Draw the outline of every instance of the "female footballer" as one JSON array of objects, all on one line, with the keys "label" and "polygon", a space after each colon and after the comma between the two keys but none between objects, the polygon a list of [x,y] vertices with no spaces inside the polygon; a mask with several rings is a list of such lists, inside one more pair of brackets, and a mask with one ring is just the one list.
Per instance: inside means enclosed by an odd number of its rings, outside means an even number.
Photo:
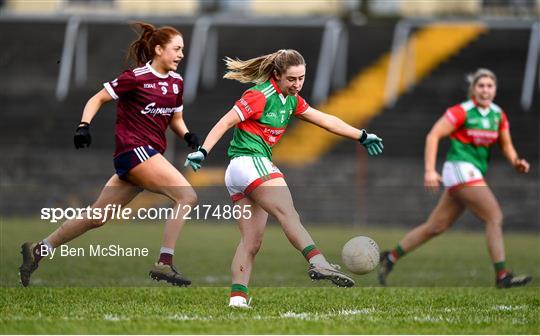
[{"label": "female footballer", "polygon": [[244,61],[227,58],[226,65],[229,71],[223,77],[246,83],[255,83],[256,85],[244,92],[242,96],[211,130],[201,148],[187,157],[186,164],[197,170],[210,151],[228,129],[235,126],[234,134],[228,150],[228,155],[231,160],[225,175],[225,182],[233,202],[243,208],[249,206],[251,210],[251,217],[238,219],[241,238],[232,262],[232,283],[229,306],[244,308],[248,308],[248,285],[255,257],[260,248],[269,213],[273,215],[280,223],[285,234],[293,246],[301,252],[310,265],[308,273],[313,280],[328,279],[338,286],[350,287],[354,285],[353,279],[338,270],[327,261],[301,223],[284,176],[272,162],[272,148],[280,139],[293,115],[338,135],[358,141],[365,146],[370,155],[382,154],[382,140],[375,135],[351,126],[334,116],[326,114],[313,108],[299,95],[305,79],[306,67],[304,59],[300,53],[294,50],[280,50],[273,53]]},{"label": "female footballer", "polygon": [[[184,44],[182,34],[173,27],[166,26],[158,28],[146,23],[135,23],[136,27],[140,29],[140,36],[130,46],[127,59],[135,62],[139,67],[123,72],[118,78],[104,84],[104,88],[87,101],[83,111],[82,118],[74,135],[74,144],[77,149],[87,147],[91,144],[90,124],[102,105],[114,99],[118,101],[115,133],[116,147],[113,160],[116,173],[109,179],[98,198],[92,206],[93,209],[106,209],[109,204],[124,206],[128,203],[143,189],[162,194],[171,199],[178,210],[178,217],[166,220],[162,245],[159,258],[150,271],[150,275],[153,279],[166,281],[175,285],[188,285],[192,283],[174,267],[172,261],[176,242],[184,223],[182,205],[196,205],[197,197],[192,187],[184,177],[163,155],[167,145],[165,133],[168,126],[194,149],[200,145],[196,134],[189,132],[183,119],[183,78],[175,72],[183,56]],[[26,242],[22,246],[23,263],[20,267],[20,276],[23,286],[28,286],[31,274],[37,269],[39,261],[51,250],[81,235],[89,230],[102,226],[110,216],[102,218],[88,218],[67,220],[60,227],[39,243]]]},{"label": "female footballer", "polygon": [[[490,156],[490,147],[498,141],[504,156],[518,173],[528,173],[530,164],[524,159],[519,157],[512,143],[507,117],[501,108],[493,103],[496,94],[497,80],[493,72],[486,69],[480,69],[468,77],[469,85],[469,100],[449,108],[435,124],[427,136],[425,148],[425,167],[424,184],[427,189],[436,192],[441,181],[446,188],[437,205],[428,218],[426,222],[409,231],[393,251],[382,252],[378,277],[381,284],[386,286],[386,280],[395,263],[402,257],[430,239],[446,231],[462,213],[467,208],[484,222],[486,239],[490,257],[493,263],[496,275],[496,285],[499,289],[525,285],[531,280],[530,276],[516,276],[509,272],[506,265],[502,226],[503,222],[502,210],[484,178]],[[435,169],[439,140],[450,136],[450,146],[442,171],[442,179]]]}]

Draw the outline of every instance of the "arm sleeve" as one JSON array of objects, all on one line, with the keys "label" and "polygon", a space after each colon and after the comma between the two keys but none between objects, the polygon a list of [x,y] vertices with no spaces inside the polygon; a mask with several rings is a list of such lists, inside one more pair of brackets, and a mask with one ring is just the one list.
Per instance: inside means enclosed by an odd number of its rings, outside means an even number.
[{"label": "arm sleeve", "polygon": [[264,109],[266,103],[266,99],[264,95],[260,91],[252,90],[247,90],[239,100],[237,100],[233,108],[237,113],[242,121],[261,115]]},{"label": "arm sleeve", "polygon": [[299,95],[297,95],[297,103],[296,110],[294,113],[295,116],[297,116],[305,112],[310,107],[306,100]]},{"label": "arm sleeve", "polygon": [[501,120],[499,126],[499,132],[509,129],[510,125],[507,117],[505,113],[505,112],[502,111],[501,114]]},{"label": "arm sleeve", "polygon": [[457,105],[447,109],[444,115],[445,117],[456,129],[461,127],[464,123],[466,118],[466,113],[464,109],[459,105]]},{"label": "arm sleeve", "polygon": [[117,100],[125,94],[130,91],[134,90],[136,86],[136,80],[134,74],[131,70],[125,70],[120,76],[113,80],[109,82],[103,84],[108,93],[110,94],[113,99]]}]

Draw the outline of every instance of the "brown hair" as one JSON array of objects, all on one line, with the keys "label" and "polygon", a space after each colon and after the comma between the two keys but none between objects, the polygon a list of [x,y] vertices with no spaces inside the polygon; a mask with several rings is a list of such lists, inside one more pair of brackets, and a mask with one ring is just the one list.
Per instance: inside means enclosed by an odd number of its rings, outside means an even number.
[{"label": "brown hair", "polygon": [[228,70],[222,78],[236,80],[243,83],[252,83],[259,84],[268,80],[272,75],[274,70],[280,75],[284,73],[290,66],[305,65],[305,61],[301,54],[297,51],[292,49],[282,49],[273,53],[250,59],[244,61],[237,59],[233,59],[226,57],[224,61]]},{"label": "brown hair", "polygon": [[182,34],[176,29],[170,26],[165,26],[158,28],[150,24],[142,22],[136,22],[132,25],[136,31],[140,31],[139,38],[131,43],[126,58],[126,63],[134,62],[137,67],[143,65],[154,58],[155,54],[155,47],[158,45],[164,46],[171,41],[174,36],[178,35],[182,36]]},{"label": "brown hair", "polygon": [[469,84],[468,91],[468,96],[469,98],[473,98],[474,87],[478,81],[480,79],[484,77],[488,77],[492,79],[494,82],[496,87],[497,83],[497,79],[496,76],[491,70],[484,68],[479,68],[473,73],[467,75],[466,79]]}]

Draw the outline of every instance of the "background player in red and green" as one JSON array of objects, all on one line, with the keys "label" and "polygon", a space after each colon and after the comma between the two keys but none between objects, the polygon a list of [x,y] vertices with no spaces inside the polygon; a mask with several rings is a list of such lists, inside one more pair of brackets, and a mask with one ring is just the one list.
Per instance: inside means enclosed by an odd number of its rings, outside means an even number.
[{"label": "background player in red and green", "polygon": [[[500,107],[493,103],[496,93],[497,79],[492,71],[485,69],[479,69],[469,77],[469,100],[449,108],[435,124],[426,138],[425,153],[425,170],[424,183],[427,189],[437,192],[441,180],[446,188],[437,205],[428,218],[426,222],[409,231],[393,251],[382,252],[378,277],[381,284],[385,285],[387,277],[399,259],[424,243],[447,230],[462,213],[467,208],[485,223],[485,232],[489,253],[495,269],[497,287],[504,288],[525,285],[532,279],[528,276],[515,276],[506,268],[502,226],[503,216],[500,206],[484,178],[490,156],[490,148],[494,143],[498,142],[504,156],[517,172],[524,173],[529,172],[529,163],[518,156],[512,142],[507,117]],[[451,143],[443,166],[442,179],[435,169],[439,140],[449,136]]]},{"label": "background player in red and green", "polygon": [[[180,172],[162,155],[167,145],[165,133],[168,126],[194,149],[200,145],[196,135],[188,131],[183,119],[183,78],[175,72],[179,63],[183,58],[184,43],[181,33],[174,28],[167,26],[157,29],[150,24],[138,23],[141,32],[139,38],[130,45],[128,58],[134,61],[138,67],[124,72],[117,78],[104,84],[104,88],[88,100],[74,138],[76,149],[89,146],[91,142],[90,123],[102,105],[114,99],[118,101],[115,134],[116,149],[114,155],[115,174],[109,179],[92,208],[106,209],[107,205],[127,205],[143,188],[165,195],[173,201],[175,207],[179,207],[178,218],[170,219],[166,222],[159,259],[150,270],[150,277],[159,280],[164,280],[176,285],[188,285],[192,282],[182,275],[173,265],[172,260],[176,242],[184,223],[182,204],[194,205],[197,201],[197,197],[192,187]],[[101,226],[105,223],[101,218],[91,219],[69,219],[47,237],[37,244],[29,242],[22,244],[23,263],[20,268],[21,281],[24,286],[28,286],[32,272],[38,267],[38,263],[50,250],[68,242],[88,231]]]},{"label": "background player in red and green", "polygon": [[241,239],[232,262],[232,285],[229,305],[233,307],[249,307],[248,294],[248,285],[255,257],[261,245],[268,215],[273,215],[279,221],[285,234],[294,247],[300,251],[310,264],[308,274],[313,280],[328,279],[338,286],[350,287],[354,285],[353,279],[338,270],[327,261],[301,223],[289,190],[282,173],[272,162],[272,148],[280,139],[293,115],[302,120],[310,122],[333,133],[363,143],[370,155],[382,154],[382,140],[375,135],[351,126],[334,116],[326,114],[311,107],[307,103],[299,94],[304,82],[306,70],[305,62],[301,54],[294,50],[280,50],[274,53],[244,61],[227,59],[226,63],[228,70],[224,77],[246,83],[255,83],[255,86],[247,90],[228,113],[213,127],[201,148],[197,151],[188,155],[186,163],[196,170],[200,168],[202,161],[227,130],[236,125],[228,151],[231,161],[226,171],[225,182],[234,203],[243,207],[250,206],[251,217],[238,219]]}]

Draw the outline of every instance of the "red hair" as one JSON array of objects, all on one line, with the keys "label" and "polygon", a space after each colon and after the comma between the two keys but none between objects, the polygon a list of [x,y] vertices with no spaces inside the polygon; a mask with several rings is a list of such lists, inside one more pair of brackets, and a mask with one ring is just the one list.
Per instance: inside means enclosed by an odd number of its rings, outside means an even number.
[{"label": "red hair", "polygon": [[135,29],[141,31],[138,39],[131,43],[126,59],[127,62],[133,61],[137,66],[141,66],[154,58],[155,54],[155,48],[157,45],[164,46],[170,42],[177,35],[182,36],[182,34],[176,29],[170,26],[165,26],[158,28],[150,24],[142,22],[137,22],[133,24]]}]

